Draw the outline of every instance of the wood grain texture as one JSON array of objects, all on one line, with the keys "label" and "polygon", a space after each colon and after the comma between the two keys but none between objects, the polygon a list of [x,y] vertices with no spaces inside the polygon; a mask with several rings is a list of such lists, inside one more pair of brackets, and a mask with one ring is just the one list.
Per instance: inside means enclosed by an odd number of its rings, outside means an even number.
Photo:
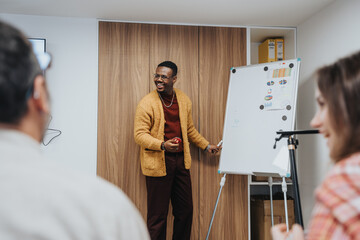
[{"label": "wood grain texture", "polygon": [[99,80],[98,115],[98,147],[97,174],[118,186],[126,193],[135,204],[145,218],[147,209],[146,206],[146,193],[145,178],[142,174],[140,169],[139,148],[134,141],[133,132],[134,117],[137,104],[143,96],[149,92],[149,26],[142,24],[99,22]]},{"label": "wood grain texture", "polygon": [[[246,29],[236,28],[200,27],[199,32],[199,95],[201,132],[211,143],[216,144],[222,138],[229,77],[231,67],[246,65]],[[233,175],[227,175],[226,182],[222,192],[210,235],[210,239],[248,239],[247,195],[247,176]],[[200,157],[200,211],[200,239],[204,239],[206,236],[219,189],[219,184],[221,177],[217,172],[219,156],[212,157],[206,154],[202,153]]]},{"label": "wood grain texture", "polygon": [[[175,87],[180,89],[186,93],[192,101],[193,105],[193,110],[192,114],[195,127],[198,127],[198,112],[199,108],[198,99],[198,86],[199,82],[198,73],[198,27],[192,26],[157,25],[151,25],[150,30],[150,76],[151,80],[149,84],[151,89],[155,89],[155,85],[153,81],[152,76],[158,64],[167,60],[173,61],[178,67],[178,79],[174,86]],[[191,173],[194,208],[193,221],[191,239],[199,239],[199,154],[198,149],[192,145],[191,150],[192,162]],[[171,239],[173,226],[172,210],[170,206],[167,228],[167,239]]]}]

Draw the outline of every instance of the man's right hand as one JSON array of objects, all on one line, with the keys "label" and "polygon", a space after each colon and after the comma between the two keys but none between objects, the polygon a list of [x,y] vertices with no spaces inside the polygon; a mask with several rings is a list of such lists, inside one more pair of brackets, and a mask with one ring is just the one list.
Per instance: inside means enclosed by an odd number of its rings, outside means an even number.
[{"label": "man's right hand", "polygon": [[176,143],[178,142],[174,139],[170,139],[168,140],[164,143],[165,151],[171,152],[175,152],[177,151],[179,147],[179,143]]}]

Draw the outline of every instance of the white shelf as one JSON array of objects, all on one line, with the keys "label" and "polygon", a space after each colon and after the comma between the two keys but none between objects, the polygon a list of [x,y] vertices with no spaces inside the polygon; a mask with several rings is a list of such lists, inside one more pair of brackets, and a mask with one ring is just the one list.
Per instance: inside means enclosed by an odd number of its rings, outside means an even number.
[{"label": "white shelf", "polygon": [[[258,185],[263,185],[267,186],[269,185],[268,182],[253,182],[249,183],[251,186]],[[279,182],[273,182],[273,185],[280,185],[283,183]],[[292,182],[287,182],[286,181],[287,185],[292,185]]]},{"label": "white shelf", "polygon": [[[268,38],[284,38],[284,44],[285,60],[293,59],[297,58],[296,49],[296,27],[247,27],[247,65],[258,64],[258,47],[262,42]],[[265,190],[264,186],[269,186],[267,182],[253,182],[251,176],[248,176],[248,239],[251,240],[251,221],[250,217],[251,213],[250,208],[250,201],[251,191],[258,192],[262,192]],[[276,187],[274,188],[279,188],[281,186],[281,182],[272,182]],[[287,182],[287,185],[292,189],[292,182]]]},{"label": "white shelf", "polygon": [[248,64],[258,64],[258,47],[262,42],[268,38],[284,38],[285,60],[292,59],[296,58],[296,28],[287,28],[273,27],[275,28],[267,27],[250,27],[248,31],[249,36],[248,39],[248,44],[249,48],[250,48],[248,52],[250,56],[248,59]]}]

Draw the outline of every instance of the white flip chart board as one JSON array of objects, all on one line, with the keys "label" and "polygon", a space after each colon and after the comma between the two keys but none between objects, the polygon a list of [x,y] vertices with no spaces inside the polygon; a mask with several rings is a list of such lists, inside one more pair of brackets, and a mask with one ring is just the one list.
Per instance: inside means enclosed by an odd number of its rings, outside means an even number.
[{"label": "white flip chart board", "polygon": [[[247,174],[271,176],[289,176],[290,172],[289,161],[289,155],[287,151],[287,139],[283,139],[277,143],[276,149],[273,148],[277,136],[276,131],[280,130],[287,131],[294,130],[298,81],[299,75],[300,59],[288,60],[241,67],[235,67],[230,70],[230,78],[223,135],[223,148],[221,152],[219,167],[219,173],[240,174]],[[286,166],[279,167],[285,162]]]}]

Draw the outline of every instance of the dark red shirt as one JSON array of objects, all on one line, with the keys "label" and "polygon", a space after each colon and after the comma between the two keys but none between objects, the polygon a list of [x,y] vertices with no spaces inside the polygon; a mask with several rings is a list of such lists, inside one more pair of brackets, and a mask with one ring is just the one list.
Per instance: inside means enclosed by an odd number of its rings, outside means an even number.
[{"label": "dark red shirt", "polygon": [[[179,106],[177,100],[176,95],[175,95],[173,100],[173,95],[167,95],[163,93],[161,96],[163,100],[164,101],[163,106],[165,121],[164,136],[164,141],[166,141],[175,137],[180,137],[178,138],[182,139],[181,127],[180,123],[179,112]],[[179,145],[179,148],[177,152],[182,152],[183,150],[183,144],[182,141]],[[170,107],[165,107],[168,106],[171,105]],[[165,103],[166,106],[164,106],[164,103]],[[171,104],[172,101],[172,106]]]}]

